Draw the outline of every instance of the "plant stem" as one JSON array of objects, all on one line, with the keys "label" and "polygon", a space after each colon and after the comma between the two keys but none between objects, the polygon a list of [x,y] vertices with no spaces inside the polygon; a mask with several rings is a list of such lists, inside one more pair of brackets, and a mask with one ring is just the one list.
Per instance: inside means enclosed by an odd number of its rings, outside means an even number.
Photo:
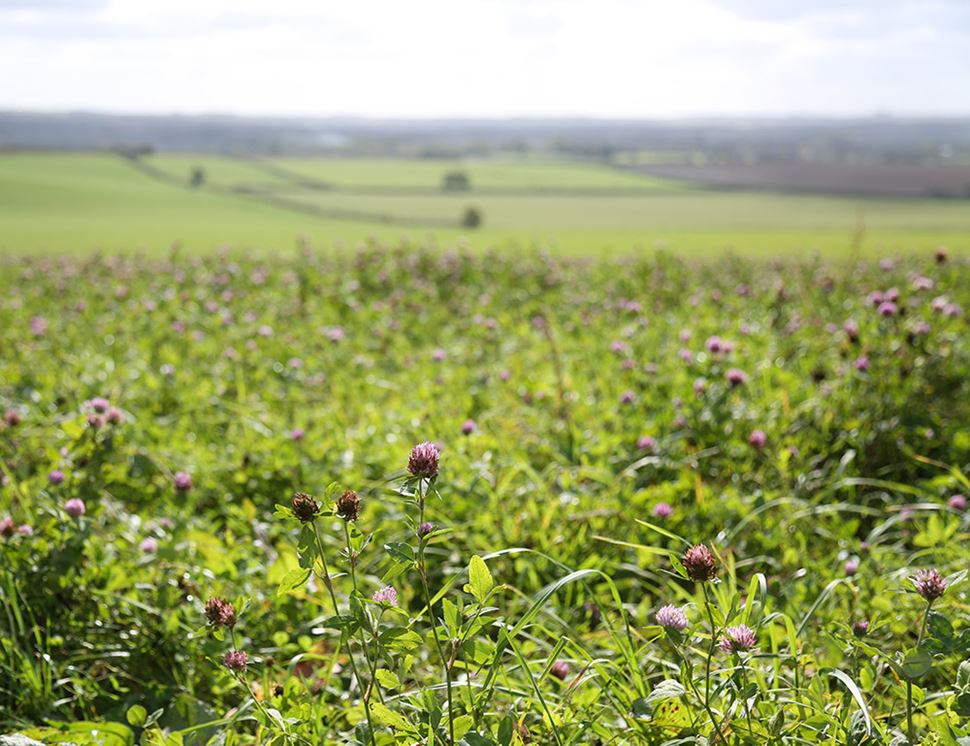
[{"label": "plant stem", "polygon": [[[448,710],[449,742],[453,746],[455,742],[454,731],[454,717],[452,697],[452,685],[449,660],[445,655],[438,634],[438,621],[433,606],[431,593],[427,577],[425,557],[425,543],[421,540],[418,551],[418,568],[426,598],[429,613],[431,617],[434,642],[443,667],[446,681],[446,691]],[[425,506],[425,484],[423,479],[418,488],[419,525],[424,524]]]},{"label": "plant stem", "polygon": [[[321,538],[315,521],[311,523],[316,542],[317,549],[323,568],[323,578],[333,605],[335,615],[339,617],[339,607],[328,568]],[[360,690],[372,746],[376,746],[376,743],[370,710],[364,686],[360,675],[348,639],[348,656],[355,679]],[[344,633],[341,632],[341,639]]]}]

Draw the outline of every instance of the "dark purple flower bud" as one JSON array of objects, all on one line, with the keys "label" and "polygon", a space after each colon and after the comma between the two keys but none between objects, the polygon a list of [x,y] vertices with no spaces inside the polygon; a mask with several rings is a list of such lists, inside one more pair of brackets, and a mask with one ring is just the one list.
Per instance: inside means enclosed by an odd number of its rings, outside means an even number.
[{"label": "dark purple flower bud", "polygon": [[728,383],[731,387],[736,387],[747,383],[748,377],[744,371],[736,368],[731,368],[726,372],[725,376]]},{"label": "dark purple flower bud", "polygon": [[465,435],[470,435],[475,431],[477,427],[476,422],[472,419],[467,419],[462,425],[461,431]]},{"label": "dark purple flower bud", "polygon": [[437,476],[439,468],[439,457],[440,453],[438,448],[434,443],[428,442],[424,442],[414,446],[410,454],[407,469],[410,474],[415,477],[431,479]]},{"label": "dark purple flower bud", "polygon": [[854,559],[849,559],[844,564],[844,571],[847,576],[851,577],[857,574],[859,567],[859,562]]},{"label": "dark purple flower bud", "polygon": [[946,247],[940,246],[935,252],[934,256],[937,264],[943,264],[947,261],[948,257],[948,253]]},{"label": "dark purple flower bud", "polygon": [[182,472],[177,472],[174,476],[174,485],[177,491],[184,492],[190,490],[194,484],[191,477],[188,473]]},{"label": "dark purple flower bud", "polygon": [[550,667],[550,674],[561,681],[567,677],[569,673],[569,666],[567,662],[562,660],[558,660]]},{"label": "dark purple flower bud", "polygon": [[433,523],[429,522],[425,522],[419,525],[416,532],[418,538],[422,539],[429,535],[434,529]]},{"label": "dark purple flower bud", "polygon": [[962,511],[966,510],[968,502],[966,497],[961,494],[957,494],[950,497],[947,504],[952,510]]},{"label": "dark purple flower bud", "polygon": [[248,657],[245,651],[234,650],[226,653],[223,658],[224,665],[231,671],[239,673],[245,671],[248,664]]},{"label": "dark purple flower bud", "polygon": [[860,638],[865,637],[868,633],[870,623],[866,620],[857,620],[852,623],[852,631],[855,636]]},{"label": "dark purple flower bud", "polygon": [[925,569],[917,571],[911,579],[918,594],[928,601],[932,601],[941,597],[945,592],[947,586],[945,580],[935,568],[927,570]]},{"label": "dark purple flower bud", "polygon": [[711,581],[717,578],[717,562],[713,554],[706,545],[695,545],[685,552],[682,561],[689,579],[699,582]]},{"label": "dark purple flower bud", "polygon": [[8,427],[13,427],[19,425],[22,420],[20,413],[14,409],[9,409],[5,411],[4,420]]},{"label": "dark purple flower bud", "polygon": [[748,440],[749,444],[756,449],[760,450],[764,448],[767,440],[766,434],[761,430],[755,430],[750,433]]},{"label": "dark purple flower bud", "polygon": [[352,522],[358,520],[361,506],[361,499],[355,491],[347,490],[338,498],[336,508],[337,515],[347,521]]},{"label": "dark purple flower bud", "polygon": [[54,470],[49,474],[48,479],[49,483],[53,485],[59,485],[64,482],[65,476],[63,472],[59,470]]},{"label": "dark purple flower bud", "polygon": [[296,492],[291,500],[291,508],[295,517],[303,523],[307,523],[313,520],[320,511],[320,505],[309,495],[302,492]]},{"label": "dark purple flower bud", "polygon": [[219,597],[213,597],[208,599],[205,606],[205,614],[210,624],[217,627],[233,628],[236,622],[236,611],[230,602],[223,598]]},{"label": "dark purple flower bud", "polygon": [[6,516],[0,520],[0,535],[6,538],[14,535],[17,526],[11,516]]}]

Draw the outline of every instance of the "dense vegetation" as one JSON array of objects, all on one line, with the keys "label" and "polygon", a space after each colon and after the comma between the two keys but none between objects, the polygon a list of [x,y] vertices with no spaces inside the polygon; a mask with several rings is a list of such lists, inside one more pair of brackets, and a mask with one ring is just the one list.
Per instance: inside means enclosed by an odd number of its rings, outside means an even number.
[{"label": "dense vegetation", "polygon": [[733,259],[685,264],[662,253],[618,260],[431,253],[406,246],[267,261],[237,255],[6,259],[0,269],[0,470],[0,725],[55,741],[123,743],[597,744],[966,744],[970,735],[970,625],[966,582],[970,441],[970,353],[966,345],[969,265],[942,253],[876,264],[807,260],[769,265]]}]

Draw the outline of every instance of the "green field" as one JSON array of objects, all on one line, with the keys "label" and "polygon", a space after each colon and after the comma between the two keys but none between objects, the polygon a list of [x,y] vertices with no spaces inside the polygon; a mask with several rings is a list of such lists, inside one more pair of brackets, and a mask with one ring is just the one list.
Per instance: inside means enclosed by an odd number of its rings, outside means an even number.
[{"label": "green field", "polygon": [[[547,247],[569,252],[621,253],[640,247],[666,246],[673,250],[705,254],[730,248],[741,253],[772,256],[815,251],[836,254],[849,250],[860,226],[864,227],[863,251],[873,254],[925,250],[943,243],[960,252],[970,244],[970,209],[961,201],[867,199],[710,190],[584,162],[509,157],[461,161],[358,158],[288,158],[257,160],[204,155],[154,155],[135,162],[111,154],[8,154],[0,156],[0,250],[8,253],[143,250],[156,253],[177,242],[199,253],[225,245],[267,252],[292,249],[301,235],[318,245],[355,244],[369,237],[392,242],[404,237],[446,245],[464,241],[474,248]],[[463,169],[471,180],[471,191],[447,194],[440,189],[445,172]],[[485,220],[479,229],[460,228],[460,216],[469,205],[480,209]],[[196,166],[204,170],[204,185],[192,188],[188,176]]]}]

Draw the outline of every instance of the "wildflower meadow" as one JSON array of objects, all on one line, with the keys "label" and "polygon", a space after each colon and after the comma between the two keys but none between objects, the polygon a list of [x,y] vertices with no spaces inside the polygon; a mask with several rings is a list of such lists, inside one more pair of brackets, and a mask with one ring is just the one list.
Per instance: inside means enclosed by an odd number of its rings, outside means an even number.
[{"label": "wildflower meadow", "polygon": [[944,250],[891,259],[682,260],[660,251],[610,258],[431,250],[407,243],[268,259],[243,254],[0,258],[0,733],[18,733],[51,744],[322,744],[463,746],[799,744],[970,745],[970,609],[967,584],[970,474],[970,263]]}]

